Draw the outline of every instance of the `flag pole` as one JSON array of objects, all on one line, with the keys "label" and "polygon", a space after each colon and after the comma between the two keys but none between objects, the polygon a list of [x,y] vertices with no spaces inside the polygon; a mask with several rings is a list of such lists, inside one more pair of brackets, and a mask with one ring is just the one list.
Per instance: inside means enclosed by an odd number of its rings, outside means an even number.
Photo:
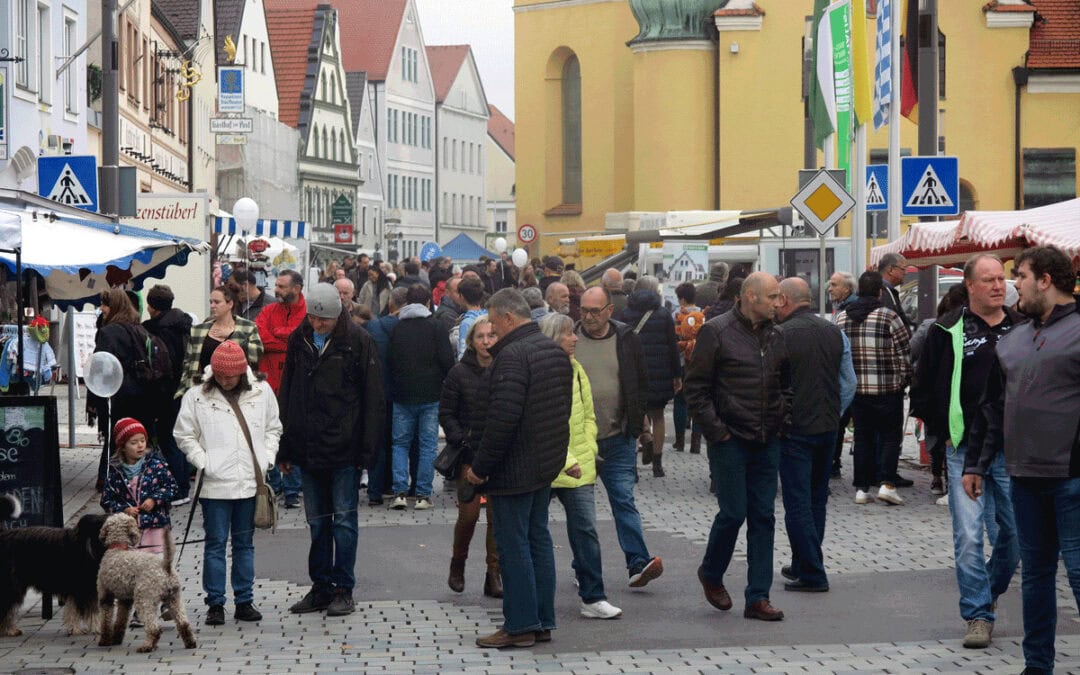
[{"label": "flag pole", "polygon": [[[902,77],[900,39],[900,17],[903,13],[902,3],[897,2],[891,12],[890,40],[891,64],[891,82],[892,100],[889,110],[888,220],[887,237],[888,241],[895,241],[900,235],[901,190],[900,161],[900,128],[902,97]],[[911,3],[919,0],[906,0]]]},{"label": "flag pole", "polygon": [[852,184],[854,188],[856,204],[852,225],[852,235],[853,243],[852,247],[853,273],[856,277],[864,271],[866,266],[866,251],[867,203],[866,184],[867,148],[867,133],[866,124],[862,124],[856,127],[854,149],[855,157],[852,163],[854,175]]}]

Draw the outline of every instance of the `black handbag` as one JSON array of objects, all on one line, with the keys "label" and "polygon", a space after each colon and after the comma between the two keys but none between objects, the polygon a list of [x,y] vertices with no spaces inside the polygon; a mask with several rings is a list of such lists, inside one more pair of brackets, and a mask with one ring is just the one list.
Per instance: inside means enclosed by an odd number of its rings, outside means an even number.
[{"label": "black handbag", "polygon": [[450,444],[448,443],[437,456],[434,461],[434,470],[447,479],[452,480],[456,479],[458,473],[465,444]]}]

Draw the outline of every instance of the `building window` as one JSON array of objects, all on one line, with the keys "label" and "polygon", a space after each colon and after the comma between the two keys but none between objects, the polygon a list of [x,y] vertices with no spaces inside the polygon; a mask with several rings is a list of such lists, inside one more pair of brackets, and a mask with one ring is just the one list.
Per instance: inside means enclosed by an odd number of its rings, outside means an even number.
[{"label": "building window", "polygon": [[330,151],[331,157],[335,162],[338,158],[337,135],[336,128],[331,131],[331,138]]},{"label": "building window", "polygon": [[337,94],[335,75],[331,72],[329,81],[330,89],[327,99],[328,102],[335,104],[337,103],[336,92]]},{"label": "building window", "polygon": [[321,98],[317,91],[316,100],[326,100],[327,89],[327,85],[325,73],[320,73],[320,82]]},{"label": "building window", "polygon": [[396,144],[399,139],[399,111],[395,109],[393,113],[393,140]]},{"label": "building window", "polygon": [[37,68],[37,84],[39,101],[45,104],[50,104],[52,99],[52,91],[51,46],[51,28],[48,5],[39,4],[37,8],[38,30],[38,45],[37,43],[39,62]]},{"label": "building window", "polygon": [[15,6],[15,21],[16,25],[15,48],[15,55],[23,60],[16,64],[16,84],[25,88],[30,87],[30,72],[31,44],[34,36],[31,30],[33,25],[34,11],[33,0],[17,0]]},{"label": "building window", "polygon": [[445,137],[443,139],[442,156],[442,164],[444,169],[447,169],[449,166],[449,153],[448,149],[449,145],[449,139]]},{"label": "building window", "polygon": [[580,65],[576,56],[571,55],[564,65],[561,87],[562,99],[562,165],[563,175],[562,204],[582,204],[582,161],[581,78]]},{"label": "building window", "polygon": [[317,125],[314,125],[311,137],[312,146],[310,156],[315,157],[319,157],[319,134]]},{"label": "building window", "polygon": [[266,42],[260,42],[260,73],[265,75],[266,51]]},{"label": "building window", "polygon": [[458,143],[455,138],[452,142],[452,169],[456,172],[458,165]]},{"label": "building window", "polygon": [[507,231],[507,221],[503,220],[495,220],[495,233],[505,234]]},{"label": "building window", "polygon": [[328,144],[328,133],[325,126],[322,131],[322,158],[328,158],[330,153],[330,148]]},{"label": "building window", "polygon": [[445,224],[448,212],[448,193],[444,192],[442,195],[442,205],[441,216],[438,220]]},{"label": "building window", "polygon": [[452,209],[451,213],[450,222],[453,226],[458,224],[458,195],[455,193],[452,198]]},{"label": "building window", "polygon": [[409,71],[408,65],[409,61],[408,54],[408,48],[403,46],[401,49],[402,77],[403,80],[408,80],[408,69]]},{"label": "building window", "polygon": [[[349,162],[350,160],[346,153],[346,141],[344,130],[339,137],[339,147],[341,160],[344,162]],[[360,172],[362,175],[362,170]]]},{"label": "building window", "polygon": [[[78,113],[77,101],[78,83],[75,75],[77,71],[74,63],[64,71],[65,110],[73,115]],[[64,58],[70,57],[77,48],[76,39],[76,24],[73,18],[65,17],[64,26]]]},{"label": "building window", "polygon": [[1023,150],[1023,208],[1028,209],[1076,198],[1076,148],[1038,148]]},{"label": "building window", "polygon": [[366,236],[367,232],[367,206],[365,205],[361,207],[361,235]]},{"label": "building window", "polygon": [[387,108],[387,112],[386,139],[388,143],[392,141],[392,110],[389,108]]}]

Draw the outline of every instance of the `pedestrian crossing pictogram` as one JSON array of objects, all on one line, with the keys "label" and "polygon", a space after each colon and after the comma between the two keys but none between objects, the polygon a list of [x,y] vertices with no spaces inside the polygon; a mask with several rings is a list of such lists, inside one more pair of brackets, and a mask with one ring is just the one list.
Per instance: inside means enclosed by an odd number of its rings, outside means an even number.
[{"label": "pedestrian crossing pictogram", "polygon": [[873,205],[877,206],[887,204],[883,193],[875,175],[871,174],[867,187],[867,196],[866,201],[867,205]]},{"label": "pedestrian crossing pictogram", "polygon": [[66,205],[80,207],[92,205],[93,201],[87,191],[79,181],[75,173],[69,165],[65,165],[51,190],[46,196],[49,199]]},{"label": "pedestrian crossing pictogram", "polygon": [[865,196],[865,207],[867,211],[886,211],[888,208],[889,192],[892,188],[887,165],[868,165],[866,169]]},{"label": "pedestrian crossing pictogram", "polygon": [[933,166],[928,165],[908,201],[906,206],[913,207],[954,207],[953,203],[936,172]]}]

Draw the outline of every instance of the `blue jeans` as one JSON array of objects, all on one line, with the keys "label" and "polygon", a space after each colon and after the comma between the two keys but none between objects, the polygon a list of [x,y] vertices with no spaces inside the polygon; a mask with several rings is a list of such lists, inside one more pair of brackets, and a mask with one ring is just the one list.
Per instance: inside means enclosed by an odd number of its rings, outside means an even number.
[{"label": "blue jeans", "polygon": [[358,537],[358,520],[357,513],[359,474],[360,470],[353,466],[334,469],[307,469],[303,474],[303,491],[305,514],[310,531],[311,543],[308,560],[309,575],[313,583],[313,591],[320,593],[330,593],[336,589],[351,592],[355,584],[355,562]]},{"label": "blue jeans", "polygon": [[416,489],[417,496],[429,498],[432,494],[432,486],[434,475],[433,463],[435,458],[438,439],[438,402],[421,404],[393,403],[393,488],[395,494],[406,494],[409,490],[409,449],[415,437],[419,443],[419,456]]},{"label": "blue jeans", "polygon": [[590,484],[572,488],[555,488],[551,491],[564,507],[566,514],[567,535],[573,556],[573,568],[579,583],[579,596],[584,603],[591,603],[606,599],[602,575],[601,549],[596,528],[595,499],[595,486]]},{"label": "blue jeans", "polygon": [[628,571],[646,564],[652,559],[643,538],[641,517],[636,507],[633,490],[636,482],[636,451],[634,438],[624,433],[598,441],[597,471],[607,491],[620,546],[624,553]]},{"label": "blue jeans", "polygon": [[1063,560],[1076,602],[1080,606],[1080,478],[1013,478],[1011,483],[1012,497],[1022,560],[1022,589],[1024,632],[1023,648],[1026,667],[1052,671],[1055,658],[1054,645],[1057,615],[1055,584],[1059,555]]},{"label": "blue jeans", "polygon": [[764,444],[733,438],[709,445],[708,450],[711,477],[716,482],[716,493],[719,509],[714,519],[702,565],[704,578],[711,584],[721,584],[731,560],[740,529],[746,521],[748,581],[744,594],[747,607],[762,599],[768,599],[772,582],[775,521],[774,509],[780,454],[779,438]]},{"label": "blue jeans", "polygon": [[[961,616],[966,622],[978,618],[994,623],[993,601],[1006,591],[1019,562],[1020,552],[1010,494],[1010,480],[1005,469],[1004,453],[998,452],[983,479],[983,494],[976,500],[971,500],[961,488],[966,444],[962,444],[957,448],[948,445],[945,450],[948,476],[950,488],[948,498],[952,520],[955,566],[960,597],[959,602]],[[984,557],[984,526],[993,549],[989,561]]]},{"label": "blue jeans", "polygon": [[205,534],[203,571],[202,578],[206,604],[212,606],[225,604],[226,596],[225,578],[226,574],[226,542],[231,538],[232,558],[231,581],[235,604],[253,603],[253,586],[255,574],[253,536],[254,529],[255,497],[237,500],[200,498]]},{"label": "blue jeans", "polygon": [[537,491],[512,495],[494,495],[489,497],[492,506],[501,577],[504,591],[502,606],[504,619],[503,630],[512,635],[555,628],[554,600],[556,576],[553,546],[548,526],[548,513],[551,491],[548,486]]},{"label": "blue jeans", "polygon": [[835,431],[809,435],[792,434],[781,442],[781,456],[779,472],[783,488],[782,495],[785,514],[785,524],[792,551],[792,572],[803,582],[812,586],[827,586],[828,582],[824,566],[822,547],[825,531],[826,513],[832,458],[835,447]]},{"label": "blue jeans", "polygon": [[302,484],[302,473],[300,469],[297,465],[293,464],[291,470],[288,474],[284,474],[279,471],[276,465],[267,473],[267,482],[276,494],[281,494],[287,499],[299,496]]}]

